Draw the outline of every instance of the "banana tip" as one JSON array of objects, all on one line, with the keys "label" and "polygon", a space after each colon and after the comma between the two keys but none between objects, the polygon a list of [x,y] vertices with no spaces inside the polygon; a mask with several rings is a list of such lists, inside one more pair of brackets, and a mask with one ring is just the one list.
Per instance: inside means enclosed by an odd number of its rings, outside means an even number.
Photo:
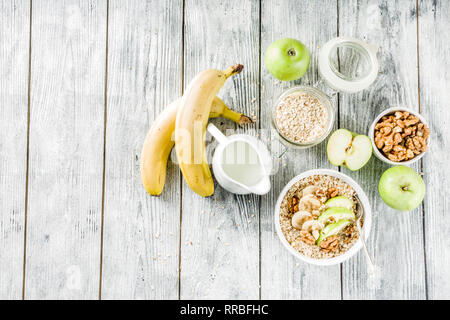
[{"label": "banana tip", "polygon": [[232,67],[233,69],[233,73],[240,73],[243,69],[245,67],[241,64],[237,64]]},{"label": "banana tip", "polygon": [[243,115],[242,114],[239,120],[239,125],[244,126],[242,125],[253,123],[254,121],[250,117]]}]

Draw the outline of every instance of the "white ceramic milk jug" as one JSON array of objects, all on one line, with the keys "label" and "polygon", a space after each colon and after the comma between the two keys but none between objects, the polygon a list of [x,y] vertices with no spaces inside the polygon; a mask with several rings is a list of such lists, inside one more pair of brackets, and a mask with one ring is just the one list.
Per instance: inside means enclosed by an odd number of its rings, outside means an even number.
[{"label": "white ceramic milk jug", "polygon": [[215,125],[209,124],[207,129],[215,138],[219,143],[214,153],[212,164],[214,175],[218,183],[225,189],[230,192],[237,194],[247,194],[252,193],[260,195],[266,194],[271,188],[269,176],[272,169],[272,161],[271,156],[266,146],[259,140],[252,136],[244,134],[237,134],[226,137]]}]

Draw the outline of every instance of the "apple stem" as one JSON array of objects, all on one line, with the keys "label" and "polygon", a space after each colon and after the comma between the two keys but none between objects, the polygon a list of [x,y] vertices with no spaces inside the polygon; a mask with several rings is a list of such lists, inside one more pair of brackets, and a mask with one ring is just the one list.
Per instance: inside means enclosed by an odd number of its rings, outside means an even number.
[{"label": "apple stem", "polygon": [[288,55],[293,56],[295,56],[295,50],[293,49],[289,49],[288,51]]},{"label": "apple stem", "polygon": [[402,187],[403,192],[404,191],[408,191],[408,187],[407,186],[403,186],[405,187]]}]

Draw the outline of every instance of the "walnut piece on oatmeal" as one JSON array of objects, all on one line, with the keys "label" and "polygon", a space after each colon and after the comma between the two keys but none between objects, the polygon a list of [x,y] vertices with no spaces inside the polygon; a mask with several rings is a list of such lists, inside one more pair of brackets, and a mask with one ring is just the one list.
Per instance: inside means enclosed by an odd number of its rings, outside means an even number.
[{"label": "walnut piece on oatmeal", "polygon": [[330,188],[327,190],[329,199],[330,198],[333,198],[337,196],[338,194],[338,190],[336,188],[332,187],[333,188]]},{"label": "walnut piece on oatmeal", "polygon": [[316,241],[312,234],[305,230],[301,230],[300,232],[301,240],[305,243],[309,245],[314,245]]},{"label": "walnut piece on oatmeal", "polygon": [[288,209],[290,211],[288,212],[292,214],[298,211],[299,210],[298,206],[299,200],[297,196],[295,195],[290,199]]},{"label": "walnut piece on oatmeal", "polygon": [[337,236],[338,235],[336,235],[327,238],[320,243],[320,247],[326,252],[335,251],[338,249],[339,245],[339,240]]}]

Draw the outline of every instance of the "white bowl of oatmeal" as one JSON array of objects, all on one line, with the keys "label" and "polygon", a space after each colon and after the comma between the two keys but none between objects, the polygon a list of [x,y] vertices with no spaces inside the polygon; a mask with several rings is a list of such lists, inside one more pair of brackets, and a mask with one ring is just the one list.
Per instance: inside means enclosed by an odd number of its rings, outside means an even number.
[{"label": "white bowl of oatmeal", "polygon": [[[362,247],[355,221],[360,213],[364,211],[363,226],[366,239],[370,231],[372,214],[368,198],[360,186],[352,179],[346,175],[337,171],[328,169],[317,169],[307,171],[295,177],[284,187],[277,200],[275,212],[275,225],[277,233],[282,243],[291,254],[301,260],[314,265],[334,265],[344,262],[357,253]],[[346,209],[339,208],[341,211],[340,215],[335,215],[327,221],[326,216],[330,208],[335,211],[331,203],[348,203],[350,199],[353,206]],[[337,233],[328,232],[333,229],[337,225],[342,229]],[[357,197],[362,210],[356,210],[357,202]],[[353,219],[342,215],[343,213],[351,216],[353,211]],[[317,199],[321,204],[315,202]]]},{"label": "white bowl of oatmeal", "polygon": [[334,112],[330,98],[324,93],[318,89],[308,86],[297,86],[284,91],[277,100],[272,112],[272,124],[278,134],[280,141],[288,147],[301,148],[307,148],[315,145],[321,142],[328,136],[331,131],[334,119]]}]

